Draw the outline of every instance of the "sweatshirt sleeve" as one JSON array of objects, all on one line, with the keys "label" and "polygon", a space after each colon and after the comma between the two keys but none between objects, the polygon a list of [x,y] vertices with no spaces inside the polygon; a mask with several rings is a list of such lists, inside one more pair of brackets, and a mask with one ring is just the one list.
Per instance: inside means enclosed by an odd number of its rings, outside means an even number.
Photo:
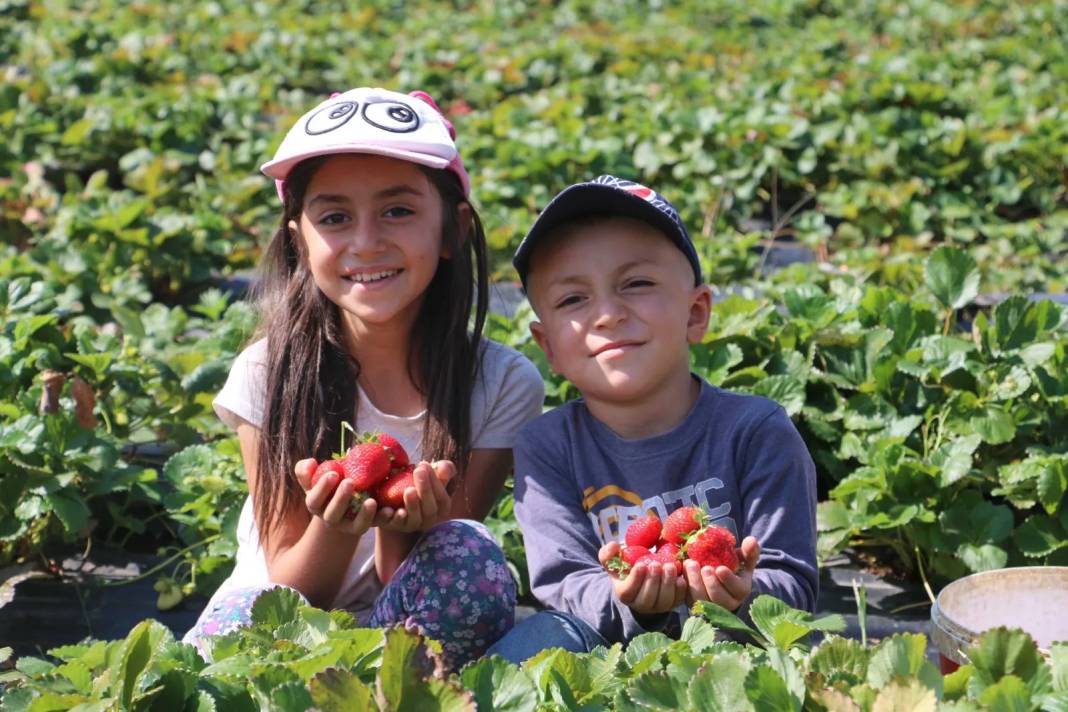
[{"label": "sweatshirt sleeve", "polygon": [[796,608],[814,612],[818,590],[818,572],[816,562],[816,484],[815,467],[802,439],[783,409],[777,406],[774,411],[757,424],[740,454],[741,496],[746,531],[742,534],[754,536],[761,546],[760,560],[754,574],[753,593],[739,612],[747,612],[749,603],[756,595],[769,594]]},{"label": "sweatshirt sleeve", "polygon": [[[515,511],[524,539],[532,590],[536,598],[550,608],[571,613],[588,623],[610,642],[624,641],[647,630],[640,625],[629,608],[618,601],[609,575],[598,561],[599,540],[581,504],[581,494],[567,471],[565,440],[562,433],[549,434],[539,429],[545,418],[534,422],[521,433],[515,448]],[[646,622],[650,624],[666,621],[667,615]],[[554,443],[552,450],[545,446]]]}]

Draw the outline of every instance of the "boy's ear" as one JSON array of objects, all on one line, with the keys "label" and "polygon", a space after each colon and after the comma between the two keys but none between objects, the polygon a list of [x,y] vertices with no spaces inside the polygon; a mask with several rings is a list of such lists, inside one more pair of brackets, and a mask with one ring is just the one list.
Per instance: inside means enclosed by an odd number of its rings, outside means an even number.
[{"label": "boy's ear", "polygon": [[693,288],[691,293],[689,313],[687,323],[687,338],[689,343],[693,344],[700,343],[707,331],[710,318],[711,302],[711,289],[706,283]]},{"label": "boy's ear", "polygon": [[545,354],[551,368],[555,371],[557,371],[554,361],[554,355],[551,343],[544,327],[539,321],[532,321],[529,326],[531,334],[536,342]]}]

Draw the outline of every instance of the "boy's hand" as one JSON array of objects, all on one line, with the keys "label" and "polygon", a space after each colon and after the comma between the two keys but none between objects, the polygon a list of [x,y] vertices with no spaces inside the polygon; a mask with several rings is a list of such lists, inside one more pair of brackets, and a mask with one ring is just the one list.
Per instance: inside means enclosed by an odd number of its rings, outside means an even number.
[{"label": "boy's hand", "polygon": [[456,474],[455,465],[450,461],[444,460],[433,463],[421,462],[415,469],[413,474],[414,486],[406,489],[404,493],[404,506],[395,510],[387,506],[383,506],[374,520],[374,525],[387,529],[400,532],[424,531],[449,518],[451,506],[451,497],[446,488],[448,483]]},{"label": "boy's hand", "polygon": [[[624,579],[612,578],[616,595],[620,602],[639,614],[652,614],[669,612],[682,603],[687,596],[687,585],[677,565],[665,564],[639,563],[635,565]],[[612,541],[606,544],[599,550],[598,557],[603,567],[620,552],[620,543]]]},{"label": "boy's hand", "polygon": [[684,561],[684,572],[687,585],[686,598],[687,604],[692,606],[696,600],[706,600],[717,604],[731,611],[736,611],[742,603],[751,593],[753,575],[760,553],[760,547],[756,538],[749,536],[743,540],[739,549],[739,558],[743,564],[740,572],[736,573],[724,566],[714,568],[710,566],[700,567],[695,561],[689,560]]},{"label": "boy's hand", "polygon": [[335,473],[324,474],[313,487],[311,480],[317,466],[316,459],[305,459],[297,462],[294,469],[298,482],[305,492],[305,501],[308,511],[331,528],[348,534],[361,535],[371,527],[376,516],[377,504],[373,499],[364,500],[360,505],[354,506],[352,497],[355,492],[351,481],[346,478],[341,478]]}]

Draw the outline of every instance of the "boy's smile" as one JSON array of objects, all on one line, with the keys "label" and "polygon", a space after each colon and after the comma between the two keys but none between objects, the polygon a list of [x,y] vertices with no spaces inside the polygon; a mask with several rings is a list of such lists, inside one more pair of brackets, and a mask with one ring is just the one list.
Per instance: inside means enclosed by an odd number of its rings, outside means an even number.
[{"label": "boy's smile", "polygon": [[662,233],[646,223],[627,218],[605,218],[567,226],[533,253],[527,289],[540,320],[530,325],[534,337],[545,352],[552,368],[576,384],[591,408],[642,404],[655,418],[661,400],[666,411],[673,411],[670,401],[682,406],[680,418],[688,411],[690,385],[688,344],[701,339],[707,326],[710,298],[707,286],[693,286],[693,272],[685,256]]}]

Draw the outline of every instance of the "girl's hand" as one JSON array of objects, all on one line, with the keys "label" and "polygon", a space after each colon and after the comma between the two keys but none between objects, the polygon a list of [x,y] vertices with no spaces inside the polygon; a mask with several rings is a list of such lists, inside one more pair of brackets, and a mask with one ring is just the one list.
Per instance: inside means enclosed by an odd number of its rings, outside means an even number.
[{"label": "girl's hand", "polygon": [[689,560],[683,562],[687,584],[686,602],[691,605],[698,600],[706,600],[717,604],[731,611],[736,611],[750,594],[752,590],[753,573],[760,555],[760,547],[756,538],[749,536],[743,540],[739,549],[739,558],[742,563],[742,570],[738,574],[723,566],[716,567],[706,566],[702,569],[696,562]]},{"label": "girl's hand", "polygon": [[377,512],[377,503],[372,499],[368,498],[358,505],[353,501],[354,490],[351,481],[334,473],[323,476],[313,487],[310,480],[318,464],[315,459],[306,459],[297,462],[294,468],[298,481],[305,492],[305,500],[308,511],[329,527],[341,532],[360,536],[372,526]]},{"label": "girl's hand", "polygon": [[[669,564],[637,563],[624,579],[612,578],[617,599],[638,614],[654,614],[672,611],[685,600],[687,589],[685,580],[681,575],[677,565]],[[603,567],[620,552],[620,543],[613,541],[604,545],[598,552],[599,560]]]},{"label": "girl's hand", "polygon": [[447,492],[446,485],[456,474],[456,469],[452,461],[436,461],[432,464],[425,461],[419,463],[413,472],[414,487],[408,487],[403,494],[404,506],[395,510],[389,507],[382,507],[374,521],[374,525],[382,528],[399,532],[412,532],[428,530],[437,524],[448,519],[451,506],[451,495]]}]

